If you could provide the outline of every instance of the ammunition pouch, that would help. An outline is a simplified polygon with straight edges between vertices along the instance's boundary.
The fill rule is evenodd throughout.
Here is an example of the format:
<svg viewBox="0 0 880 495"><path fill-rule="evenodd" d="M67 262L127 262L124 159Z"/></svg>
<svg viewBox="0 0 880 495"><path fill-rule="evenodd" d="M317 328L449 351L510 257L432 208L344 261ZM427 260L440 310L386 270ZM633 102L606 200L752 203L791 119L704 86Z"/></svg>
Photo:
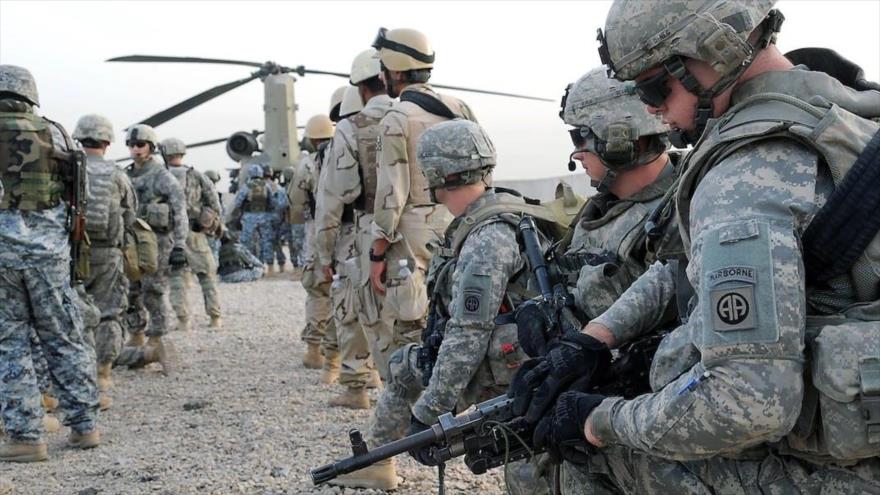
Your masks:
<svg viewBox="0 0 880 495"><path fill-rule="evenodd" d="M124 270L129 280L134 281L140 280L143 276L155 273L158 269L158 240L148 223L140 219L136 219L130 230L126 232L123 252Z"/></svg>
<svg viewBox="0 0 880 495"><path fill-rule="evenodd" d="M208 207L203 207L200 212L196 222L191 222L191 229L195 232L203 232L207 235L214 237L218 234L221 228L221 223L219 213L212 208Z"/></svg>
<svg viewBox="0 0 880 495"><path fill-rule="evenodd" d="M166 233L170 231L172 222L171 221L171 213L170 206L166 203L153 202L145 205L143 218L153 231L159 233Z"/></svg>

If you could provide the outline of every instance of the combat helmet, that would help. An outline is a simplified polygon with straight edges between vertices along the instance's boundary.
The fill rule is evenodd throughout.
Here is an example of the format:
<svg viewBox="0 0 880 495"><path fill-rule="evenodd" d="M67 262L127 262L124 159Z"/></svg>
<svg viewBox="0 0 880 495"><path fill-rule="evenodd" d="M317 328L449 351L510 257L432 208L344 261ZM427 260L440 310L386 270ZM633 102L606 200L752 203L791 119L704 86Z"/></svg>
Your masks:
<svg viewBox="0 0 880 495"><path fill-rule="evenodd" d="M602 190L611 184L619 173L651 162L668 148L667 134L669 130L659 115L651 115L635 93L635 83L618 81L607 76L606 67L599 67L589 72L567 87L562 102L560 116L565 123L573 127L569 132L577 153L585 150L596 154L608 170L604 180L597 185ZM643 137L648 137L646 148L640 150L639 141Z"/></svg>
<svg viewBox="0 0 880 495"><path fill-rule="evenodd" d="M695 120L696 130L685 137L689 143L698 139L709 119L713 117L712 98L730 87L752 63L756 54L775 40L784 19L781 13L772 9L776 0L665 0L661 2L647 2L640 0L618 0L612 5L606 20L605 31L599 30L600 58L618 80L632 80L647 70L661 66L665 71L638 84L637 89L643 101L652 106L660 106L668 94L666 79L670 75L678 79L687 90L699 98ZM710 88L703 88L684 65L685 59L695 59L709 64L722 78ZM763 24L764 28L754 47L748 40L750 33Z"/></svg>
<svg viewBox="0 0 880 495"><path fill-rule="evenodd" d="M214 183L218 183L221 179L220 175L217 171L213 170L208 170L204 172L204 175Z"/></svg>
<svg viewBox="0 0 880 495"><path fill-rule="evenodd" d="M453 187L480 182L488 176L496 165L496 153L494 145L482 127L476 123L462 118L439 123L425 130L419 139L417 150L418 163L426 179L433 198L435 189Z"/></svg>
<svg viewBox="0 0 880 495"><path fill-rule="evenodd" d="M304 137L317 140L320 139L332 139L334 132L334 128L333 123L327 115L319 114L311 117L307 122L304 131Z"/></svg>
<svg viewBox="0 0 880 495"><path fill-rule="evenodd" d="M108 118L102 115L96 114L88 114L80 117L73 132L72 137L81 142L84 140L91 140L110 143L114 142L114 132L112 124Z"/></svg>
<svg viewBox="0 0 880 495"><path fill-rule="evenodd" d="M425 35L417 30L404 28L389 30L381 27L372 45L378 52L379 59L387 69L395 71L406 71L432 68L435 55Z"/></svg>
<svg viewBox="0 0 880 495"><path fill-rule="evenodd" d="M343 99L340 108L340 117L345 118L360 112L364 107L363 101L357 87L355 86L349 86L345 91Z"/></svg>
<svg viewBox="0 0 880 495"><path fill-rule="evenodd" d="M151 150L154 150L159 143L158 137L153 127L143 124L138 124L129 128L126 134L126 144L135 141L144 141L150 143Z"/></svg>
<svg viewBox="0 0 880 495"><path fill-rule="evenodd" d="M332 122L338 122L340 119L340 113L341 105L344 95L345 91L348 86L342 86L333 91L331 97L329 111L329 117Z"/></svg>
<svg viewBox="0 0 880 495"><path fill-rule="evenodd" d="M250 164L247 170L249 179L258 179L263 177L264 173L263 167L259 164Z"/></svg>
<svg viewBox="0 0 880 495"><path fill-rule="evenodd" d="M185 143L181 140L177 138L171 138L167 138L161 141L160 147L164 156L170 157L176 155L186 155L186 147Z"/></svg>
<svg viewBox="0 0 880 495"><path fill-rule="evenodd" d="M352 85L356 85L371 78L376 77L380 74L381 69L378 57L378 52L373 47L358 54L353 60L349 76L349 80Z"/></svg>
<svg viewBox="0 0 880 495"><path fill-rule="evenodd" d="M11 65L0 65L0 98L5 93L10 93L18 97L35 106L39 106L39 97L34 77L29 70L19 66Z"/></svg>

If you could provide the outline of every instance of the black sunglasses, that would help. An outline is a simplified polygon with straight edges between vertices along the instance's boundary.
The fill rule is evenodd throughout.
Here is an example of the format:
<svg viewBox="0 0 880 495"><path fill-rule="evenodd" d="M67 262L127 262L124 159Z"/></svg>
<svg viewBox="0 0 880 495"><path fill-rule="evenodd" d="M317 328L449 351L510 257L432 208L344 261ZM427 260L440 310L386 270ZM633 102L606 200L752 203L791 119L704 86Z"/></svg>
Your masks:
<svg viewBox="0 0 880 495"><path fill-rule="evenodd" d="M129 147L136 148L140 148L145 147L149 145L149 143L145 141L129 141L125 144Z"/></svg>
<svg viewBox="0 0 880 495"><path fill-rule="evenodd" d="M568 130L572 142L576 149L581 150L585 149L587 147L589 138L594 135L593 134L589 127L577 127Z"/></svg>
<svg viewBox="0 0 880 495"><path fill-rule="evenodd" d="M664 69L656 75L636 83L635 88L636 93L642 102L649 106L656 107L662 106L670 93L667 83L670 75L666 69Z"/></svg>

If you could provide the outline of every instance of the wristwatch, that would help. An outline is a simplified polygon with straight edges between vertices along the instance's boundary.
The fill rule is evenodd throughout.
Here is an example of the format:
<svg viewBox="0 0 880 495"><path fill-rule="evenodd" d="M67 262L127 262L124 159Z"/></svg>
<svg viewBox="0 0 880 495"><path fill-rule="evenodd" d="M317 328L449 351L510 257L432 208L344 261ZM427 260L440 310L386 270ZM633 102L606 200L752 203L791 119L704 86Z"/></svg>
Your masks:
<svg viewBox="0 0 880 495"><path fill-rule="evenodd" d="M379 254L378 255L374 253L374 249L371 247L369 250L369 258L371 262L382 262L386 260L386 256L385 253Z"/></svg>

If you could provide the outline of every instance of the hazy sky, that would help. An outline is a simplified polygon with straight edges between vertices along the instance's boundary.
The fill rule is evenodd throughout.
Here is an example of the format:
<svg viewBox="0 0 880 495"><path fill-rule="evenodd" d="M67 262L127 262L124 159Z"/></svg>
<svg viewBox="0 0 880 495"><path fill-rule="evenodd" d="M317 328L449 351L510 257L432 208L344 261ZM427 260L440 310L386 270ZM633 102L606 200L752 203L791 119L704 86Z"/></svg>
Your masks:
<svg viewBox="0 0 880 495"><path fill-rule="evenodd" d="M427 34L436 52L433 82L554 98L554 104L456 92L449 92L468 101L500 151L497 178L516 179L564 175L571 145L558 114L558 101L565 86L599 64L595 29L603 25L610 2L401 2L246 2L242 1L64 2L0 0L0 62L28 67L37 79L42 104L41 113L64 124L71 132L79 115L96 112L107 115L114 123L118 134L109 156L126 156L121 129L210 87L249 75L249 67L224 65L104 63L108 57L135 54L187 56L265 61L329 71L349 72L352 57L370 45L379 27L413 27ZM780 1L777 6L787 17L778 41L782 51L809 46L831 47L862 66L871 80L880 81L880 1ZM254 81L156 128L160 138L175 136L189 143L225 136L239 130L263 129L261 84ZM330 76L307 75L295 84L301 125L314 113L327 113L331 91L348 81ZM186 161L201 170L233 167L222 144L191 151Z"/></svg>

